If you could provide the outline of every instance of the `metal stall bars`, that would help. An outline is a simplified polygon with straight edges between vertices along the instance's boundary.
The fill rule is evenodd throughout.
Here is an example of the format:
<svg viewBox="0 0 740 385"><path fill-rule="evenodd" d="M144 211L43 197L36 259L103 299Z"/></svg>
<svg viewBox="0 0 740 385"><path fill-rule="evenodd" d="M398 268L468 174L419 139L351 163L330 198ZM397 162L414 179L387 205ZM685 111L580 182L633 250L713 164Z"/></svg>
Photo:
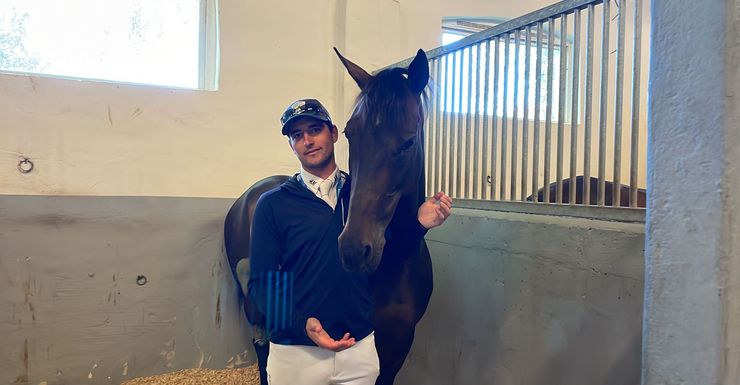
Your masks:
<svg viewBox="0 0 740 385"><path fill-rule="evenodd" d="M638 164L646 156L639 151L640 139L646 136L644 118L640 114L641 96L646 85L642 71L642 0L565 0L427 52L435 88L427 128L427 192L445 190L454 198L503 201L511 200L608 206L619 205L621 180L629 180L629 207L636 207L639 187L644 184L644 164ZM631 93L624 94L626 67L631 60ZM623 136L624 114L631 114L629 132ZM625 44L631 33L631 54ZM408 66L409 59L392 66ZM591 187L593 173L599 176L593 179L596 192ZM611 201L604 198L611 187ZM598 84L593 74L599 74Z"/></svg>

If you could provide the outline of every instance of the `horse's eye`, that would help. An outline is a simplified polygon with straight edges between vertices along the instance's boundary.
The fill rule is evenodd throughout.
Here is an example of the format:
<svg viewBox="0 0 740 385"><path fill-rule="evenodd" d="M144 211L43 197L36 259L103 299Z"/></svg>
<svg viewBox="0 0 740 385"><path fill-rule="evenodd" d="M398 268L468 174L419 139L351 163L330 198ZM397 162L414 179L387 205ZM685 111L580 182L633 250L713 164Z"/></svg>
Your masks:
<svg viewBox="0 0 740 385"><path fill-rule="evenodd" d="M411 138L405 142L399 147L398 152L400 153L405 151L412 147L415 142L415 138Z"/></svg>

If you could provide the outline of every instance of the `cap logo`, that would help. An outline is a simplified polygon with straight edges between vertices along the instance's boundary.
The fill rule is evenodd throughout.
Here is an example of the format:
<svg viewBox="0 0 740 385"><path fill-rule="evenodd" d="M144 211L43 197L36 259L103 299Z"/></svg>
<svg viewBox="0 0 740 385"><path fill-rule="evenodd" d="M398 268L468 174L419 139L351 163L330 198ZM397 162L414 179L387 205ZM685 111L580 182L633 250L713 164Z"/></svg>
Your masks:
<svg viewBox="0 0 740 385"><path fill-rule="evenodd" d="M302 100L298 101L297 101L292 104L291 104L290 108L296 111L296 112L304 107L306 103Z"/></svg>

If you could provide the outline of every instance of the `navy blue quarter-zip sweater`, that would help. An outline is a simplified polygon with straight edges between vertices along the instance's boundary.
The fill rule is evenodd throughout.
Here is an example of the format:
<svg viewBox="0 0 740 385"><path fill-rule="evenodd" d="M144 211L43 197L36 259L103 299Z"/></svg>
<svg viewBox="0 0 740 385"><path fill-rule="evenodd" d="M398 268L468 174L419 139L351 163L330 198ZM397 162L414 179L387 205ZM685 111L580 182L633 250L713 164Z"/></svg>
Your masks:
<svg viewBox="0 0 740 385"><path fill-rule="evenodd" d="M296 174L282 185L262 195L257 204L252 225L249 295L266 316L267 322L266 328L271 342L290 345L315 345L306 335L305 324L308 317L316 317L330 336L338 340L347 332L358 341L371 333L373 329L371 321L372 303L369 278L368 274L347 272L342 267L338 252L338 237L342 231L349 205L350 177L344 173L346 180L339 193L336 208L332 208L305 187Z"/></svg>

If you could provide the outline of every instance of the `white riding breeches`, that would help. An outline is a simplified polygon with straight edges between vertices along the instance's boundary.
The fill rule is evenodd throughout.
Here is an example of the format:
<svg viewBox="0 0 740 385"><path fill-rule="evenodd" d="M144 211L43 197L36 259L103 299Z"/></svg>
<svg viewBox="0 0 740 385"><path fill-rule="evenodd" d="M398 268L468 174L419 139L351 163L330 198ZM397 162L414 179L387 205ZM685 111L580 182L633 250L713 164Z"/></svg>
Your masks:
<svg viewBox="0 0 740 385"><path fill-rule="evenodd" d="M375 344L374 335L372 333L344 351L337 352L314 346L270 344L267 366L268 381L269 385L374 385L379 373L379 361Z"/></svg>

